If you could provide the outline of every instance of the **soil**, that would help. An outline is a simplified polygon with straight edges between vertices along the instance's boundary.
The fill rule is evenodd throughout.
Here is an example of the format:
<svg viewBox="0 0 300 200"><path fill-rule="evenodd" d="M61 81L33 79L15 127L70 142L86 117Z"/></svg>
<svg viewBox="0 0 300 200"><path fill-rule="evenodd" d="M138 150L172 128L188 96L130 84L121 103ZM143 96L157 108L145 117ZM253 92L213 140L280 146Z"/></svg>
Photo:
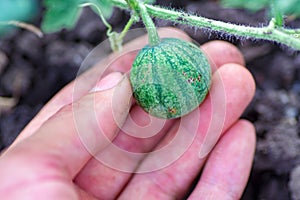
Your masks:
<svg viewBox="0 0 300 200"><path fill-rule="evenodd" d="M300 124L300 53L283 46L269 42L233 37L226 34L214 33L176 24L161 20L156 20L157 26L176 26L186 31L193 38L201 44L207 41L215 39L226 40L238 46L245 56L248 68L252 73L256 81L257 87L256 94L251 104L244 113L242 117L254 122L257 132L257 145L254 163L249 182L243 196L242 200L265 199L279 200L294 199L300 199L300 140L299 136ZM9 146L22 129L36 114L47 101L63 86L74 79L81 63L90 50L106 38L105 27L91 10L85 9L75 29L71 31L63 31L53 34L49 34L40 39L31 33L23 30L18 30L8 35L0 40L0 97L5 97L0 99L0 150ZM159 5L171 6L175 8L188 10L199 15L215 19L224 20L234 23L256 26L262 26L268 23L265 11L253 13L238 9L225 9L220 7L216 1L211 0L195 1L159 1ZM116 30L121 30L128 18L128 13L116 9L113 15L109 21ZM300 20L288 20L287 25L293 27L300 27ZM141 27L140 23L133 27ZM40 20L36 18L37 26Z"/></svg>

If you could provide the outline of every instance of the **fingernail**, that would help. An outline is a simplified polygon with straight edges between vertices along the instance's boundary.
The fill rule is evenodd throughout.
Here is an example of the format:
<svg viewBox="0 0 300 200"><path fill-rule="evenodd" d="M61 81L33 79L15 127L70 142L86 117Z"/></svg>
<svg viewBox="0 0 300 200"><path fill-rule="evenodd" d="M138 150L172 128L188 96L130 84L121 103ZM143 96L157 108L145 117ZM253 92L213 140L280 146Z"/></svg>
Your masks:
<svg viewBox="0 0 300 200"><path fill-rule="evenodd" d="M113 88L114 87L120 82L123 77L123 74L119 72L114 72L109 74L99 81L96 85L90 92L97 92Z"/></svg>

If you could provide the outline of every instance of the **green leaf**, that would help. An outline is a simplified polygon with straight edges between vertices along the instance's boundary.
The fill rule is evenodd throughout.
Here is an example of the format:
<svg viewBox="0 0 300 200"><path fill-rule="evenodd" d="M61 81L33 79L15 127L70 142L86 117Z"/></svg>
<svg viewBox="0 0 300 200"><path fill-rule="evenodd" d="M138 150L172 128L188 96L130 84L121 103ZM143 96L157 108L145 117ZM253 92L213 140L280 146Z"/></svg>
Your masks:
<svg viewBox="0 0 300 200"><path fill-rule="evenodd" d="M221 2L224 7L239 8L244 8L253 11L257 11L269 5L269 0L221 0Z"/></svg>
<svg viewBox="0 0 300 200"><path fill-rule="evenodd" d="M46 9L43 20L42 25L42 30L47 33L54 32L58 31L64 28L71 29L76 25L82 9L81 5L86 3L90 3L96 6L101 10L102 14L105 18L109 18L113 12L113 6L110 0L44 0L44 5ZM95 13L99 15L99 13L94 6L90 6Z"/></svg>
<svg viewBox="0 0 300 200"><path fill-rule="evenodd" d="M113 12L113 6L110 0L86 0L86 2L89 2L94 4L99 8L100 8L101 11L103 15L106 19L110 18ZM93 7L91 7L94 12L99 15L98 11Z"/></svg>
<svg viewBox="0 0 300 200"><path fill-rule="evenodd" d="M38 10L37 1L35 0L1 0L0 3L0 23L1 21L0 28L0 35L4 34L11 29L11 26L5 25L6 23L4 22L15 21L21 21L26 22L30 21L38 14Z"/></svg>
<svg viewBox="0 0 300 200"><path fill-rule="evenodd" d="M299 17L300 15L300 4L299 0L277 0L275 1L277 6L282 12L283 13L286 15L294 15L295 17Z"/></svg>
<svg viewBox="0 0 300 200"><path fill-rule="evenodd" d="M156 0L143 0L144 2L144 3L148 4L152 4L156 3Z"/></svg>
<svg viewBox="0 0 300 200"><path fill-rule="evenodd" d="M270 6L271 12L270 10L271 14L271 18L272 16L275 20L275 25L280 27L284 25L284 20L282 12L283 11L276 6L278 6L275 2L275 0L270 0L272 1Z"/></svg>
<svg viewBox="0 0 300 200"><path fill-rule="evenodd" d="M280 13L284 15L294 15L295 17L299 17L300 15L300 5L299 0L221 0L221 4L225 7L238 8L242 8L247 9L251 11L257 11L264 8L273 9L274 7L276 8L276 12L274 14L274 10L270 10L271 14L272 12L272 17L276 18L279 22L281 20L279 14L280 16Z"/></svg>
<svg viewBox="0 0 300 200"><path fill-rule="evenodd" d="M64 28L70 29L74 27L80 15L80 12L82 8L78 6L82 3L82 0L44 0L44 5L46 9L43 20L42 25L42 30L47 33L54 32L58 31Z"/></svg>
<svg viewBox="0 0 300 200"><path fill-rule="evenodd" d="M0 21L10 21L14 20L19 21L26 21L32 19L37 13L37 2L34 0L4 0L0 1L0 6L1 10L0 15Z"/></svg>

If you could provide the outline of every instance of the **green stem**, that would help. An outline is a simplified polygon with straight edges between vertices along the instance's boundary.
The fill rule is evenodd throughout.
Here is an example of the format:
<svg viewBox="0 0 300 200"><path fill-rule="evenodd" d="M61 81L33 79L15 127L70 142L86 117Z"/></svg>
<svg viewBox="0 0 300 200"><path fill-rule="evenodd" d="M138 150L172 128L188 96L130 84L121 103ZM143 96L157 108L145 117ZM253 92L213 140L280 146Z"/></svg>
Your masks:
<svg viewBox="0 0 300 200"><path fill-rule="evenodd" d="M158 45L160 43L160 39L157 32L156 27L148 13L148 12L144 3L143 3L138 0L127 0L128 5L136 12L139 13L147 30L149 38L149 44L152 46Z"/></svg>
<svg viewBox="0 0 300 200"><path fill-rule="evenodd" d="M132 15L130 19L125 26L121 33L114 32L113 31L109 37L110 42L113 52L120 52L122 49L123 40L133 23L137 21L136 18L136 16Z"/></svg>
<svg viewBox="0 0 300 200"><path fill-rule="evenodd" d="M107 28L107 36L109 36L109 38L112 34L112 26L108 23L103 14L101 10L96 4L92 3L84 3L79 6L81 7L85 7L89 6L92 7L92 6L97 10L98 14L100 17L103 23Z"/></svg>
<svg viewBox="0 0 300 200"><path fill-rule="evenodd" d="M274 27L273 29L268 26L262 27L252 27L240 25L232 24L216 20L209 19L202 17L188 14L173 10L169 10L158 6L148 5L144 5L147 12L150 16L156 17L162 19L169 20L177 23L184 24L197 27L209 29L216 31L229 33L230 34L247 38L252 37L252 38L269 40L270 41L275 41L289 46L295 49L300 50L300 41L299 37L296 37L286 32L281 28ZM111 0L113 5L123 9L130 9L125 0Z"/></svg>
<svg viewBox="0 0 300 200"><path fill-rule="evenodd" d="M137 21L138 21L137 19L138 17L133 14L132 14L130 19L127 23L122 31L119 36L119 40L122 41L123 41L124 38L132 25Z"/></svg>

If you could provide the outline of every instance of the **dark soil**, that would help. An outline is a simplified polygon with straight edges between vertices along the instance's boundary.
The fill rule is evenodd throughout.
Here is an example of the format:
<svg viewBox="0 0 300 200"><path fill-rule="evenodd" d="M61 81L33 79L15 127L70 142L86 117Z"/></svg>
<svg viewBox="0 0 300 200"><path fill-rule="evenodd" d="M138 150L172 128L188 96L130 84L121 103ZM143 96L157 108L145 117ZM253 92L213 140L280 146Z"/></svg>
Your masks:
<svg viewBox="0 0 300 200"><path fill-rule="evenodd" d="M247 188L242 199L246 200L261 199L279 200L292 199L300 199L300 140L299 136L300 124L300 54L286 47L269 42L237 38L223 34L214 33L174 24L160 20L156 20L156 24L160 26L172 25L183 29L201 44L209 40L218 39L230 41L239 47L245 56L249 70L253 73L257 86L255 98L242 117L251 121L255 124L257 132L257 146L253 168ZM26 31L18 30L0 40L0 97L7 97L0 100L0 150L9 146L22 129L35 115L46 102L63 86L74 79L81 63L90 50L106 38L104 26L96 15L89 10L85 10L74 31L62 31L58 33L47 35L41 39ZM235 23L257 26L262 26L268 22L264 11L253 13L236 9L223 9L214 1L191 1L159 1L163 5L188 10L194 13L211 18L229 21ZM116 30L121 30L128 17L128 13L116 9L110 21ZM300 20L287 22L288 26L300 27ZM16 106L11 106L14 100L18 101Z"/></svg>

